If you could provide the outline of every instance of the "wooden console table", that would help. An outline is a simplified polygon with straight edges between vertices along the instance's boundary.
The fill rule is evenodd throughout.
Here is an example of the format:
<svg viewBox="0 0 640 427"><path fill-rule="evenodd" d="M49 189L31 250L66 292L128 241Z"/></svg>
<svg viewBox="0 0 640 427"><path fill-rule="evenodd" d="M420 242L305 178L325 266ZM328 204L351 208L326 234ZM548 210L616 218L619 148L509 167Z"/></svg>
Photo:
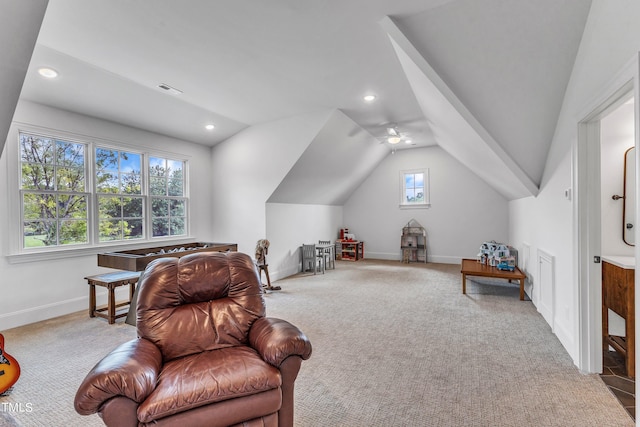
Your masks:
<svg viewBox="0 0 640 427"><path fill-rule="evenodd" d="M466 295L466 276L474 276L496 278L500 279L517 280L520 282L520 300L524 300L524 284L526 276L517 266L514 271L500 270L495 267L480 263L474 259L463 259L461 268L462 278L462 293Z"/></svg>

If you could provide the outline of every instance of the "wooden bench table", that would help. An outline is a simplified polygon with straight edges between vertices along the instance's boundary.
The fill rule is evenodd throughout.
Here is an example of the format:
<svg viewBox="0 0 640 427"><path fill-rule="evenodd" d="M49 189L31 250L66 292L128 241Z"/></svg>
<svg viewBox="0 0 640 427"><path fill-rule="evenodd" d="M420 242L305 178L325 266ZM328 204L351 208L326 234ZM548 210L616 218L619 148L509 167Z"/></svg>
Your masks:
<svg viewBox="0 0 640 427"><path fill-rule="evenodd" d="M514 271L500 270L495 267L480 263L474 259L463 259L461 268L462 278L462 293L466 295L466 276L474 276L495 278L513 280L518 280L520 283L520 300L524 300L524 284L526 276L517 266Z"/></svg>
<svg viewBox="0 0 640 427"><path fill-rule="evenodd" d="M89 299L89 316L94 317L98 316L107 319L109 324L113 324L117 318L126 316L127 312L116 314L116 308L130 305L134 295L135 287L141 272L123 271L108 273L85 277L90 288ZM106 307L96 308L96 290L95 286L99 286L106 287L108 291L108 302ZM115 288L129 284L129 300L121 303L116 303L115 298Z"/></svg>

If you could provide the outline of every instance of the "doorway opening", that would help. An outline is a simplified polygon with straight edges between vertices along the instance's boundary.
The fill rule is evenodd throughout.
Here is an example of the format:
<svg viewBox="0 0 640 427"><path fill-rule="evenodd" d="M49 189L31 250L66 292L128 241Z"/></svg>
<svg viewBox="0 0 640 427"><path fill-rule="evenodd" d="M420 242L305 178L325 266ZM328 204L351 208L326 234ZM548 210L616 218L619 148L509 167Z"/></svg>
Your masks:
<svg viewBox="0 0 640 427"><path fill-rule="evenodd" d="M578 298L578 366L581 371L588 373L601 373L603 365L602 308L602 270L600 261L602 255L602 197L601 132L601 121L634 96L634 68L630 66L625 79L612 86L608 92L609 96L602 98L578 125L578 139L573 156L574 180L573 185L575 197L574 210L574 239L576 259L576 290Z"/></svg>
<svg viewBox="0 0 640 427"><path fill-rule="evenodd" d="M635 178L634 97L630 92L622 98L623 103L603 116L600 120L601 209L602 303L603 364L601 378L631 417L635 420L635 326L633 305L628 297L629 292L633 292L633 284L631 278L635 269L635 199L636 191ZM621 277L629 280L618 281Z"/></svg>

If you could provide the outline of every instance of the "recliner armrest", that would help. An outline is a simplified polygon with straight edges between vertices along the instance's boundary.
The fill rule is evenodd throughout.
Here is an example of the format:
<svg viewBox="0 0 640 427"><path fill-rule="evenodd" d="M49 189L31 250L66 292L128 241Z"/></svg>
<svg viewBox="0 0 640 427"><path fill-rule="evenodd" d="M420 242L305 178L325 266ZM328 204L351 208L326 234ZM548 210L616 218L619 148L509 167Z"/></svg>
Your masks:
<svg viewBox="0 0 640 427"><path fill-rule="evenodd" d="M82 382L76 394L74 404L76 411L82 415L88 415L99 411L104 402L116 396L124 396L138 403L142 402L155 388L157 380L162 364L162 354L156 345L145 339L139 338L122 344L116 348L95 365Z"/></svg>
<svg viewBox="0 0 640 427"><path fill-rule="evenodd" d="M262 317L256 320L252 326L249 335L250 345L257 350L264 360L270 364L277 367L288 357L294 355L298 356L305 360L309 358L312 351L312 347L308 338L296 327L290 323L282 319Z"/></svg>

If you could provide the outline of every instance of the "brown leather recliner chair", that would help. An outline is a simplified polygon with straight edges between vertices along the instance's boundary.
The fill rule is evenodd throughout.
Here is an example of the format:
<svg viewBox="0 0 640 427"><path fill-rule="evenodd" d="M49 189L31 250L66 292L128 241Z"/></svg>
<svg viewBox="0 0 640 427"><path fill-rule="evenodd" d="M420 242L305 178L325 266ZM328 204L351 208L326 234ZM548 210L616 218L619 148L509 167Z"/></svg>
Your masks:
<svg viewBox="0 0 640 427"><path fill-rule="evenodd" d="M283 320L265 317L265 306L261 286L254 263L245 253L226 253L197 253L178 258L161 258L150 263L140 279L137 308L137 339L122 344L101 360L90 372L79 387L75 399L75 408L78 413L86 415L98 412L107 426L227 426L239 424L246 426L293 426L294 384L302 361L310 357L312 349L309 340L298 328Z"/></svg>

